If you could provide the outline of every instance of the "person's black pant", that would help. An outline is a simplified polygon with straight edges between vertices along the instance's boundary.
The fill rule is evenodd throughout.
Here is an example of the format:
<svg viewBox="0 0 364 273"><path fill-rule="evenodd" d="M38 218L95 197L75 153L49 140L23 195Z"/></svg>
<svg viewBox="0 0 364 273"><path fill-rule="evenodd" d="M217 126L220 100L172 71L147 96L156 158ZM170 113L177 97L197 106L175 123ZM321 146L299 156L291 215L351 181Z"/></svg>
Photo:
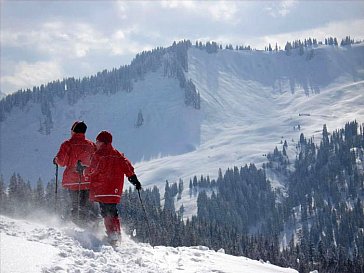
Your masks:
<svg viewBox="0 0 364 273"><path fill-rule="evenodd" d="M121 226L120 221L118 215L117 204L116 204L99 203L102 217L103 217L107 235L112 237L109 238L114 238L110 240L115 240L115 238L120 239L121 230Z"/></svg>
<svg viewBox="0 0 364 273"><path fill-rule="evenodd" d="M98 209L94 206L92 202L89 201L89 190L70 190L71 203L72 207L71 212L72 221L78 225L82 225L83 226L89 222L90 221L92 221L96 219L98 214Z"/></svg>
<svg viewBox="0 0 364 273"><path fill-rule="evenodd" d="M102 217L104 218L108 216L114 217L118 217L118 215L117 204L99 203Z"/></svg>

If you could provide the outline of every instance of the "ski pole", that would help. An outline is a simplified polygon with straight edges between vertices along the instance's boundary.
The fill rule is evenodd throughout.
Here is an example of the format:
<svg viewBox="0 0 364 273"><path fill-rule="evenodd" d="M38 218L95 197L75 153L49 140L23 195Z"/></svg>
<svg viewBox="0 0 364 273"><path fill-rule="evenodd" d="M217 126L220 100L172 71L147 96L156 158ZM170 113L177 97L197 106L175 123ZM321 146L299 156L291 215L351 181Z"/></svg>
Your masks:
<svg viewBox="0 0 364 273"><path fill-rule="evenodd" d="M149 236L151 245L153 246L152 241L151 231L149 222L145 208L145 207L142 200L140 192L140 189L136 190L138 191L139 199L141 203L144 213L144 217L145 217L147 224Z"/></svg>
<svg viewBox="0 0 364 273"><path fill-rule="evenodd" d="M78 204L77 209L77 220L79 224L80 221L80 203L81 185L82 174L80 173L79 172L79 177L78 192L78 196L77 200Z"/></svg>
<svg viewBox="0 0 364 273"><path fill-rule="evenodd" d="M81 160L78 160L77 162L76 169L79 175L78 195L78 200L77 214L78 222L80 222L80 203L81 185L82 176L84 169L87 167L81 164Z"/></svg>
<svg viewBox="0 0 364 273"><path fill-rule="evenodd" d="M55 211L57 214L57 203L58 199L57 201L58 185L58 164L55 164L56 168L55 177Z"/></svg>

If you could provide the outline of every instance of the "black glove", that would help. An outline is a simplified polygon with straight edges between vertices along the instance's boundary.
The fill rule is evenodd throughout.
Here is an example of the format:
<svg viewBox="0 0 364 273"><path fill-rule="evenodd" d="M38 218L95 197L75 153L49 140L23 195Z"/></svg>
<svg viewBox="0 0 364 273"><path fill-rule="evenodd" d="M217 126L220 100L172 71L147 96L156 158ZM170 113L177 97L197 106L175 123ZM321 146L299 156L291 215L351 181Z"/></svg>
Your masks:
<svg viewBox="0 0 364 273"><path fill-rule="evenodd" d="M137 190L141 190L142 186L141 188L141 184L138 179L136 175L131 175L133 176L128 177L128 179L130 182L131 183L135 186Z"/></svg>
<svg viewBox="0 0 364 273"><path fill-rule="evenodd" d="M84 170L86 167L85 165L82 165L81 160L78 160L76 166L76 170L78 173L82 175Z"/></svg>
<svg viewBox="0 0 364 273"><path fill-rule="evenodd" d="M53 164L57 165L56 158L57 157L54 157L53 162Z"/></svg>

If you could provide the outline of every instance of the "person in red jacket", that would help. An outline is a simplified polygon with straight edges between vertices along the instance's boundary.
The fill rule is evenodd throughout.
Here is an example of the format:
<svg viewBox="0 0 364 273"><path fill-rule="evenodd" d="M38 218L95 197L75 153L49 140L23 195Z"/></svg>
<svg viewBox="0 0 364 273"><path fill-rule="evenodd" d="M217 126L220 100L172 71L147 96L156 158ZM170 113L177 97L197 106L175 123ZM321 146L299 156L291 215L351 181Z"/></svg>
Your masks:
<svg viewBox="0 0 364 273"><path fill-rule="evenodd" d="M90 182L86 180L82 172L83 166L88 166L91 162L91 157L96 151L96 145L85 137L85 133L87 129L87 125L82 121L75 121L71 128L71 138L62 143L58 152L53 161L53 163L65 168L62 180L62 186L69 190L72 203L71 218L73 222L80 226L85 226L88 222L91 214L95 214L94 210L89 200L89 190Z"/></svg>
<svg viewBox="0 0 364 273"><path fill-rule="evenodd" d="M115 243L120 240L121 236L120 227L120 223L118 215L117 204L120 202L124 184L124 175L126 175L131 183L136 186L137 191L141 189L141 184L138 180L134 172L134 168L128 159L121 153L112 146L112 134L106 131L101 131L96 138L96 143L97 151L93 156L89 167L84 171L90 180L90 201L99 202L102 217L104 218L104 223L110 243Z"/></svg>

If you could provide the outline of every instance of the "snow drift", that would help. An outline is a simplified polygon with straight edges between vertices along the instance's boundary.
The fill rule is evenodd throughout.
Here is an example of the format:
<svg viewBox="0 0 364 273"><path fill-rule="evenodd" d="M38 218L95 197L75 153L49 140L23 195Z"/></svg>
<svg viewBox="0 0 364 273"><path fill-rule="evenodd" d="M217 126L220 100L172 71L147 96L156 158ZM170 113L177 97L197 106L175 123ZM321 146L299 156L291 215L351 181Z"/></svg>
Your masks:
<svg viewBox="0 0 364 273"><path fill-rule="evenodd" d="M13 219L0 215L1 257L1 273L27 273L46 272L50 273L73 272L108 272L112 273L153 272L163 273L172 272L191 272L260 273L293 273L298 271L278 267L263 261L256 261L243 257L237 257L225 254L221 250L216 252L203 246L177 248L158 246L153 247L148 244L134 242L124 234L121 246L114 250L111 246L103 245L101 232L94 234L83 230L71 225L58 224L54 227L41 223ZM57 222L53 221L53 225Z"/></svg>

